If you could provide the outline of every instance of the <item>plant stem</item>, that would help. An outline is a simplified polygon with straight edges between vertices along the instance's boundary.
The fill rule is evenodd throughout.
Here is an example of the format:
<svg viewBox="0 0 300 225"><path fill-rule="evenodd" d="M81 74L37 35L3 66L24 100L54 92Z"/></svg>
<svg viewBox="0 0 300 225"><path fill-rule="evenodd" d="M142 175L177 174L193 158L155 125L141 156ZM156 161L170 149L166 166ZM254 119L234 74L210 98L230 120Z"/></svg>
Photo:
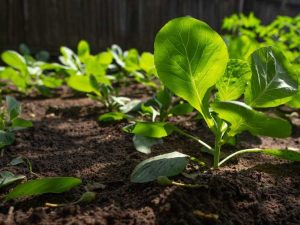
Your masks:
<svg viewBox="0 0 300 225"><path fill-rule="evenodd" d="M220 154L222 143L221 137L217 136L215 140L214 158L213 168L216 169L218 169L219 165L220 158Z"/></svg>
<svg viewBox="0 0 300 225"><path fill-rule="evenodd" d="M198 138L191 135L185 132L178 128L176 129L175 130L175 131L193 140L194 140L199 143L203 146L205 147L205 151L204 149L203 151L208 153L214 155L214 149L206 143L203 141L199 139Z"/></svg>
<svg viewBox="0 0 300 225"><path fill-rule="evenodd" d="M227 161L232 158L238 155L246 153L258 153L263 151L263 149L255 148L253 149L246 149L237 151L223 159L222 161L218 163L218 166L220 166Z"/></svg>
<svg viewBox="0 0 300 225"><path fill-rule="evenodd" d="M193 184L189 184L178 182L172 181L171 183L176 186L190 188L208 188L208 187L207 185Z"/></svg>

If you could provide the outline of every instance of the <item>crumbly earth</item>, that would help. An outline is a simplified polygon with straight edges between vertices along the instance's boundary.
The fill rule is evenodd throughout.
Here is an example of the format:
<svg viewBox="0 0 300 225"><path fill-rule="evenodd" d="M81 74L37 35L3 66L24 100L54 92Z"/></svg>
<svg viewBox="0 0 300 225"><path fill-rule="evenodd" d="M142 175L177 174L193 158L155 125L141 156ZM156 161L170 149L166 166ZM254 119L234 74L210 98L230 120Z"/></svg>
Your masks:
<svg viewBox="0 0 300 225"><path fill-rule="evenodd" d="M198 169L196 165L192 164L186 169L191 176L176 176L174 180L207 185L202 188L194 189L171 186L161 186L155 182L144 184L134 184L129 181L130 174L137 163L148 157L135 151L131 135L125 133L120 129L127 123L104 124L96 121L97 116L105 112L104 108L87 98L66 96L62 98L39 99L35 98L22 100L24 118L31 119L34 123L34 127L18 133L15 144L5 149L0 162L0 169L27 175L31 180L36 175L30 175L26 166L10 166L8 162L17 156L25 156L32 162L33 171L40 176L74 176L83 179L83 185L63 194L51 194L19 200L0 205L0 224L164 224L223 224L256 224L267 225L286 224L293 225L300 224L300 164L284 161L261 155L249 154L229 162L217 171ZM284 140L269 138L256 138L248 134L241 135L238 139L238 148L244 148L260 146L267 147L299 147L300 135L300 118L296 116L292 119L294 128L293 137ZM193 155L210 163L210 156L200 153L198 144L184 137L172 135L164 140L164 144L155 147L151 156L168 152L177 151ZM196 122L189 116L175 118L171 121L187 131L194 134L211 143L214 138L200 121ZM95 201L86 205L68 205L64 207L54 208L45 207L45 202L56 203L66 203L76 200L87 189L97 192L97 197ZM224 151L225 155L234 149L229 146ZM10 186L1 192L1 197L10 190ZM139 93L136 97L142 97L145 93Z"/></svg>

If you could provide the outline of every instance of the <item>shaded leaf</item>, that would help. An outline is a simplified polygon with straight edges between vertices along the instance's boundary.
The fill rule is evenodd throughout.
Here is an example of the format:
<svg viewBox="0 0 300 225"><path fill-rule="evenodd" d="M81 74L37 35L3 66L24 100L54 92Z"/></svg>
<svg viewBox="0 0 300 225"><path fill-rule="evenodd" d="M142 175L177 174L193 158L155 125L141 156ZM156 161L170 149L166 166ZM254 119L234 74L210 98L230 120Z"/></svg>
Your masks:
<svg viewBox="0 0 300 225"><path fill-rule="evenodd" d="M133 140L134 145L137 151L141 152L145 154L150 154L151 152L151 147L158 144L162 144L163 142L163 140L159 138L154 138L148 137L141 135L134 135Z"/></svg>
<svg viewBox="0 0 300 225"><path fill-rule="evenodd" d="M1 171L0 174L0 188L1 188L8 185L12 183L26 178L24 175L15 175L12 173L8 171Z"/></svg>
<svg viewBox="0 0 300 225"><path fill-rule="evenodd" d="M21 156L19 156L17 157L12 160L11 159L10 165L15 166L21 164L25 164L26 166L26 162L25 162L23 157Z"/></svg>
<svg viewBox="0 0 300 225"><path fill-rule="evenodd" d="M180 103L182 104L178 104L173 107L170 111L170 113L176 116L183 115L185 115L189 113L193 112L194 108L188 103Z"/></svg>
<svg viewBox="0 0 300 225"><path fill-rule="evenodd" d="M16 131L28 128L33 126L32 122L31 121L19 118L17 118L13 120L12 123L11 127L8 129L11 131Z"/></svg>
<svg viewBox="0 0 300 225"><path fill-rule="evenodd" d="M137 183L143 183L152 181L157 179L158 177L163 176L170 177L168 176L173 176L177 175L183 171L187 165L189 156L178 152L171 152L173 153L169 153L153 157L143 161L137 165L131 175L131 181Z"/></svg>
<svg viewBox="0 0 300 225"><path fill-rule="evenodd" d="M0 130L0 148L4 148L2 147L7 146L13 144L13 143L15 139L15 137L13 133L9 132L7 132Z"/></svg>
<svg viewBox="0 0 300 225"><path fill-rule="evenodd" d="M12 120L19 116L21 113L21 105L14 97L10 96L6 96L6 100L7 108L10 118L10 120Z"/></svg>
<svg viewBox="0 0 300 225"><path fill-rule="evenodd" d="M241 102L233 102L216 102L211 105L212 109L217 113L220 118L230 123L230 131L227 133L231 136L234 136L239 133L243 131L248 131L255 135L268 136L273 137L277 137L282 138L289 137L291 133L291 126L289 122L280 118L276 118L268 116L263 113L254 110L249 106Z"/></svg>

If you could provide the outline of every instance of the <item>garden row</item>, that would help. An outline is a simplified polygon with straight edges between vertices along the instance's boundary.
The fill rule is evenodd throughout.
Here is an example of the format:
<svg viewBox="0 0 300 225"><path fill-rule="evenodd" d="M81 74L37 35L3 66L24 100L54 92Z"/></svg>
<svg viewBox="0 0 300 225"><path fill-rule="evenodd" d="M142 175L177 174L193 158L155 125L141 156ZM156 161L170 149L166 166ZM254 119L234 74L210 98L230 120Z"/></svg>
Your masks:
<svg viewBox="0 0 300 225"><path fill-rule="evenodd" d="M98 116L100 123L128 121L123 131L133 135L133 142L136 150L144 154L150 154L153 146L163 144L163 139L174 133L195 141L201 146L200 150L212 156L212 163L208 164L200 158L175 151L146 159L137 165L131 175L131 182L143 183L157 180L160 184L193 187L199 187L199 184L188 184L174 181L168 178L183 173L191 161L201 168L210 168L217 169L233 157L247 153L260 153L291 161L300 161L300 153L298 149L262 148L238 149L227 156L220 151L225 144L235 149L238 134L247 131L256 136L265 136L277 138L286 138L292 135L292 127L288 116L281 112L281 107L286 106L294 110L300 109L300 51L300 18L280 17L268 26L261 25L259 20L250 13L249 17L235 15L224 20L223 28L229 32L223 38L205 23L190 17L183 17L171 20L159 31L155 39L154 54L145 52L140 55L135 48L124 52L116 45L99 54L92 54L89 45L86 41L80 41L76 52L66 47L61 47L60 52L59 63L49 63L47 52L41 52L34 57L25 45L20 45L20 52L8 51L2 53L1 58L7 66L0 68L1 90L6 99L2 104L0 119L0 146L4 156L6 147L14 143L15 132L34 126L32 122L20 118L22 105L11 96L16 92L26 96L34 94L52 97L58 88L66 84L76 92L84 93L91 99L106 107L107 113ZM44 177L20 183L6 195L4 201L46 193L59 193L67 191L81 183L80 179L72 177ZM194 120L203 120L215 138L213 145L189 133L170 122L172 117L192 114ZM155 95L149 99L131 99L120 95L122 89L133 83L138 83L154 91ZM26 179L25 175L16 175L8 171L0 171L0 188ZM11 166L26 165L31 174L35 174L28 159L23 157L17 157L10 162ZM89 202L95 198L95 192L88 191L83 193L80 199L72 203Z"/></svg>

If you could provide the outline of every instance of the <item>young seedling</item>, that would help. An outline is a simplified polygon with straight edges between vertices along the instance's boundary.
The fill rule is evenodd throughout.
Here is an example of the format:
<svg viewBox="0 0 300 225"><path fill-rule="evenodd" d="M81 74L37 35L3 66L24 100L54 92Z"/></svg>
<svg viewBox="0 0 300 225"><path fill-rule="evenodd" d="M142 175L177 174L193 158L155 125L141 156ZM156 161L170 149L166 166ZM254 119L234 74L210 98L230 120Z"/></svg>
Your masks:
<svg viewBox="0 0 300 225"><path fill-rule="evenodd" d="M54 73L50 73L46 71L58 69L62 67L56 64L50 64L45 62L37 61L32 57L28 55L23 56L18 53L14 51L5 51L1 56L2 60L9 66L0 70L0 79L7 80L17 87L20 92L27 94L34 90L38 90L42 94L47 96L51 94L50 89L56 88L62 85L62 80Z"/></svg>
<svg viewBox="0 0 300 225"><path fill-rule="evenodd" d="M14 133L17 131L32 127L32 122L24 119L20 118L21 112L21 104L12 97L7 95L6 99L6 103L4 106L1 101L0 103L1 107L0 112L0 149L4 148L6 146L10 145L14 142L15 138L15 137Z"/></svg>
<svg viewBox="0 0 300 225"><path fill-rule="evenodd" d="M158 75L162 83L176 95L184 99L200 113L215 138L215 142L213 147L197 138L198 142L204 146L213 156L213 168L216 169L232 157L246 153L261 153L289 160L300 161L300 152L286 149L246 149L237 151L221 160L221 149L224 144L229 142L238 134L244 131L248 131L253 135L283 138L290 136L291 132L291 126L289 122L280 118L270 116L253 108L277 107L291 100L298 90L298 76L282 53L273 47L260 48L251 54L249 62L232 60L229 61L227 48L221 37L205 23L190 17L182 17L170 21L157 33L154 48L155 63ZM173 176L183 171L188 162L190 156L177 152L173 152L151 158L140 163L134 170L131 176L131 180L138 183L151 181L160 176ZM172 127L163 127L165 132L172 132ZM244 102L237 101L244 96Z"/></svg>
<svg viewBox="0 0 300 225"><path fill-rule="evenodd" d="M118 45L113 45L110 50L112 54L114 59L114 63L109 66L118 83L127 85L129 82L129 77L133 77L135 81L149 87L156 89L159 88L155 82L156 78L156 72L154 62L154 56L149 52L143 52L140 56L137 49L130 49L124 52L122 50Z"/></svg>
<svg viewBox="0 0 300 225"><path fill-rule="evenodd" d="M70 49L66 47L61 47L61 51L62 55L59 59L64 66L66 72L69 76L67 79L67 84L73 89L82 92L86 93L92 99L96 101L100 102L111 111L117 111L119 107L125 106L126 104L130 102L130 99L121 97L117 97L118 93L118 89L112 86L114 80L113 76L107 75L107 71L113 59L111 52L103 52L96 55L91 55L90 51L90 47L87 41L80 41L78 45L77 54L76 54ZM114 115L115 117L118 115Z"/></svg>

